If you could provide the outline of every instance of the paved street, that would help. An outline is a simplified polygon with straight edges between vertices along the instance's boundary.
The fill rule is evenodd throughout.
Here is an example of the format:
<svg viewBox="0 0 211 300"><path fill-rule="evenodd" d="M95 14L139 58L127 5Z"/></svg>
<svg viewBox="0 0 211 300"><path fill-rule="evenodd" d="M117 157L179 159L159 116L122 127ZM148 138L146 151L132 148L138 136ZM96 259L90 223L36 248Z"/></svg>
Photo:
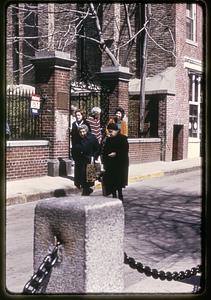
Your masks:
<svg viewBox="0 0 211 300"><path fill-rule="evenodd" d="M201 242L200 238L201 212L201 183L198 171L184 174L169 176L157 179L146 181L132 185L127 190L124 203L126 220L125 225L125 252L144 264L159 270L169 271L181 271L194 266L200 263ZM140 276L139 272L134 278L133 269L125 273L127 278L126 282L128 286L136 280L140 280ZM170 267L179 261L184 261L185 265L180 266L175 270Z"/></svg>
<svg viewBox="0 0 211 300"><path fill-rule="evenodd" d="M180 271L194 267L200 263L201 245L200 235L201 215L201 175L199 170L182 174L147 180L131 184L126 189L124 192L125 197L123 203L125 210L125 251L128 255L133 257L138 261L153 268L163 269L165 271ZM6 248L7 248L6 267L7 285L8 289L14 292L20 292L27 280L31 277L33 270L32 266L33 260L32 252L33 248L33 212L36 202L29 202L31 203L13 205L7 207ZM130 286L138 283L141 279L146 280L143 275L125 265L125 286L130 292ZM102 193L100 190L96 190L93 195ZM136 292L142 293L146 291L140 290ZM149 291L153 292L153 285ZM156 287L157 281L153 279L155 283Z"/></svg>

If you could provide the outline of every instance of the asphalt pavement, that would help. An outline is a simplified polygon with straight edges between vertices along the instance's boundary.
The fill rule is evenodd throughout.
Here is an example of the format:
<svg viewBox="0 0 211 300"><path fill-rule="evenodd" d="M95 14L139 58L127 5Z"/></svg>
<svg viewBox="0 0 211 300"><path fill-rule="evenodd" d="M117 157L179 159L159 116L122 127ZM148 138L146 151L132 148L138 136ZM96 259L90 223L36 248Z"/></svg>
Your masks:
<svg viewBox="0 0 211 300"><path fill-rule="evenodd" d="M34 208L39 199L63 195L66 196L73 193L78 193L78 190L74 187L72 178L43 176L43 177L26 179L7 182L6 193L6 199L7 203L6 210L6 279L7 288L14 293L21 293L24 284L31 276L33 271L33 226ZM137 165L131 165L129 172L129 184L153 178L157 178L169 175L183 173L201 169L201 158L170 162L160 162L148 163ZM198 276L191 279L184 284L184 282L172 281L160 281L140 274L136 274L134 270L129 269L128 265L124 265L124 273L132 272L136 277L139 276L140 280L129 283L125 286L123 293L127 294L143 293L193 293L193 285L197 289L199 280ZM191 258L178 259L177 255L174 254L162 260L156 267L161 270L164 266L168 266L168 271L183 270L184 266L188 268L194 267L198 260ZM101 193L101 186L98 182L95 187L95 193ZM17 271L20 267L21 272Z"/></svg>

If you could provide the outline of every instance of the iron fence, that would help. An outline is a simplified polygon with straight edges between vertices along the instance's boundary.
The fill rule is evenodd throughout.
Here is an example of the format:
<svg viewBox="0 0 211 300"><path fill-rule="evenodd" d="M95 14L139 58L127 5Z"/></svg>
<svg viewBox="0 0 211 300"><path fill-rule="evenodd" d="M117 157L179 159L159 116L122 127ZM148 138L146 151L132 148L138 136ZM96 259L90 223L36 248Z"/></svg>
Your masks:
<svg viewBox="0 0 211 300"><path fill-rule="evenodd" d="M38 139L42 139L43 130L42 121L42 115L43 105L44 101L41 100L41 106L38 114L32 113L31 104L32 92L23 90L21 91L12 89L8 89L6 99L6 120L10 130L10 140L21 140ZM108 91L96 84L85 84L79 81L80 82L71 82L71 93L70 100L71 104L75 104L79 108L83 110L87 116L90 114L91 110L94 106L100 106L102 111L101 116L101 123L103 128L107 124L109 108Z"/></svg>
<svg viewBox="0 0 211 300"><path fill-rule="evenodd" d="M108 121L109 113L109 99L108 97L109 93L108 89L94 83L79 81L72 81L71 84L70 101L72 105L74 105L80 109L85 113L86 117L88 117L90 113L92 108L96 106L101 108L101 124L103 128L105 127Z"/></svg>
<svg viewBox="0 0 211 300"><path fill-rule="evenodd" d="M31 107L31 101L32 93L29 91L20 91L12 89L8 89L6 99L6 120L9 126L10 132L10 140L21 140L38 139L42 138L42 114L40 109L39 114L32 113Z"/></svg>

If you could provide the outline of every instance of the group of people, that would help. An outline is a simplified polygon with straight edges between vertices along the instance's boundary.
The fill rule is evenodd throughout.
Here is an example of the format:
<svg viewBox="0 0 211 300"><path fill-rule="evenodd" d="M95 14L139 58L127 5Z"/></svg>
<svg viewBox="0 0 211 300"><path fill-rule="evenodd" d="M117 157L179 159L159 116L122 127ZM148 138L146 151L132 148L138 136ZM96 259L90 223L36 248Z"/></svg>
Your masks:
<svg viewBox="0 0 211 300"><path fill-rule="evenodd" d="M107 196L112 194L113 197L123 200L123 195L122 190L128 183L128 172L129 160L128 156L129 148L127 137L128 131L127 123L124 119L125 114L123 108L118 107L115 112L114 117L110 118L103 133L100 120L101 110L99 107L93 107L90 116L86 118L82 111L78 109L74 110L73 118L71 126L71 151L72 157L75 163L74 174L74 183L77 188L82 189L82 195L89 195L93 192L94 180L92 181L87 178L87 166L100 161L103 166L102 179L103 191L103 195Z"/></svg>

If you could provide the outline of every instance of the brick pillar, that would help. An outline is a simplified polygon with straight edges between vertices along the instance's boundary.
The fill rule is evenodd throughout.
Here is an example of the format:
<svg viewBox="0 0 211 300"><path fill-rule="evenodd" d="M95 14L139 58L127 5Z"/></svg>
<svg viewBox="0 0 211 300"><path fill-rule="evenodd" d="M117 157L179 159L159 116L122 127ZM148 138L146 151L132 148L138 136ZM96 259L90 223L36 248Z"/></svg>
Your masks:
<svg viewBox="0 0 211 300"><path fill-rule="evenodd" d="M69 121L70 77L70 68L76 62L70 58L70 54L58 51L42 51L44 52L37 53L35 57L31 60L35 67L35 85L36 93L40 95L44 99L42 115L42 121L43 137L50 141L49 158L53 160L60 158L69 158ZM57 173L51 176L58 176L58 171Z"/></svg>
<svg viewBox="0 0 211 300"><path fill-rule="evenodd" d="M98 75L103 85L110 89L109 96L109 115L113 116L115 109L119 106L121 106L125 111L127 117L128 115L128 109L129 95L128 91L129 85L129 80L132 75L133 74L129 73L129 68L120 66L114 66L110 67L103 67L102 66L101 71Z"/></svg>

